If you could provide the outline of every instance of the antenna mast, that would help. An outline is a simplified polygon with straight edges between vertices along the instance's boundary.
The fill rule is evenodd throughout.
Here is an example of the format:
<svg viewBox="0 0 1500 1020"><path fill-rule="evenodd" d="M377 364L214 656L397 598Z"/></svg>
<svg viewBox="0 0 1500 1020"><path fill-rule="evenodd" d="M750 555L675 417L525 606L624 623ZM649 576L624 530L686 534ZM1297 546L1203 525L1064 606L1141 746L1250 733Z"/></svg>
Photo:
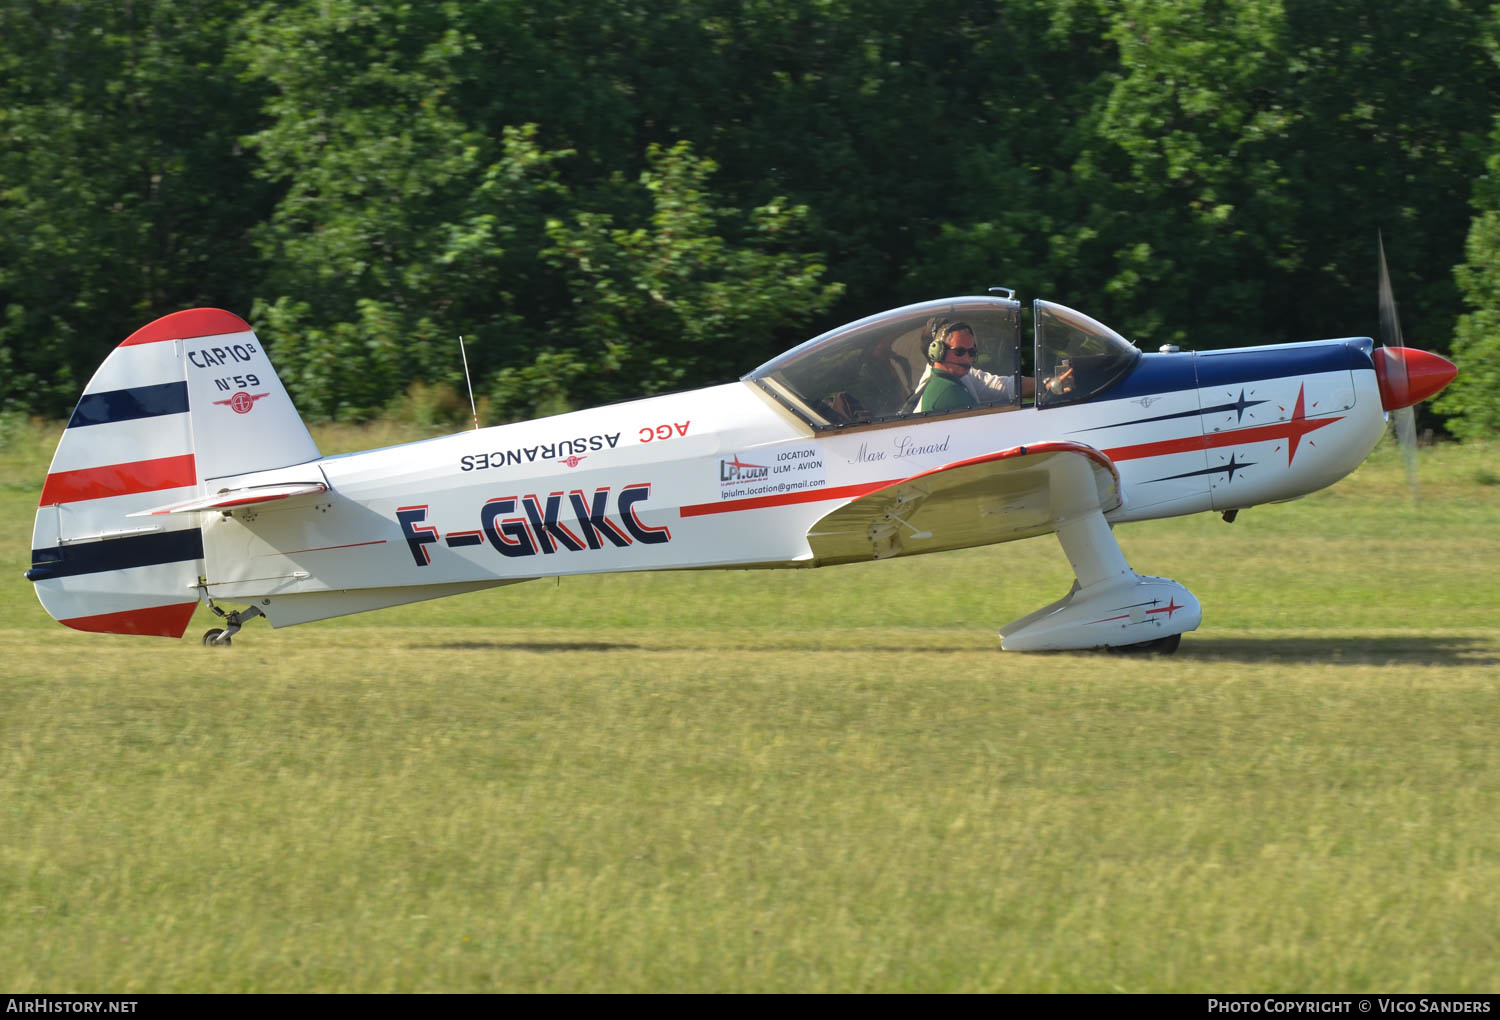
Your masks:
<svg viewBox="0 0 1500 1020"><path fill-rule="evenodd" d="M462 335L459 336L461 354L465 374L466 384L471 405L471 412L473 416L474 427L476 431L480 429L477 417L477 409L475 404L467 361L464 343Z"/></svg>

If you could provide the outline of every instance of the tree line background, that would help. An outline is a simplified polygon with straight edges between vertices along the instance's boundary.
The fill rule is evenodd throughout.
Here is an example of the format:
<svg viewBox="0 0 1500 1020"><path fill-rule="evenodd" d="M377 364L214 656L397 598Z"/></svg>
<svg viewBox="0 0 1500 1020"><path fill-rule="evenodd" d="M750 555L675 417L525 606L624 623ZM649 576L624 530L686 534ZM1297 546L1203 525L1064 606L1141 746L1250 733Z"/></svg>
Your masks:
<svg viewBox="0 0 1500 1020"><path fill-rule="evenodd" d="M120 339L156 316L194 305L223 306L252 320L300 409L310 418L367 418L408 399L413 382L462 388L461 334L490 423L736 377L792 344L840 323L899 304L1004 285L1080 308L1142 344L1207 348L1376 333L1377 233L1384 235L1408 343L1450 355L1462 371L1429 420L1465 437L1500 431L1500 64L1500 14L1486 2L1435 0L310 0L15 0L0 6L0 408L63 416L98 363Z"/></svg>

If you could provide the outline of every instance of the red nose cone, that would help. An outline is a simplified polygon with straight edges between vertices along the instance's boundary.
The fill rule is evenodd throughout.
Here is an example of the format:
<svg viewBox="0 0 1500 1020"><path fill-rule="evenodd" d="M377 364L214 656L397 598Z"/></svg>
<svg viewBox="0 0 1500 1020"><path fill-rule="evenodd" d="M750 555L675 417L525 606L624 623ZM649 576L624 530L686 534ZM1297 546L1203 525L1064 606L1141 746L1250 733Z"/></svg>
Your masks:
<svg viewBox="0 0 1500 1020"><path fill-rule="evenodd" d="M1454 379L1457 373L1457 366L1440 356L1416 349L1400 347L1381 347L1372 352L1383 408L1390 411L1410 406L1438 393Z"/></svg>

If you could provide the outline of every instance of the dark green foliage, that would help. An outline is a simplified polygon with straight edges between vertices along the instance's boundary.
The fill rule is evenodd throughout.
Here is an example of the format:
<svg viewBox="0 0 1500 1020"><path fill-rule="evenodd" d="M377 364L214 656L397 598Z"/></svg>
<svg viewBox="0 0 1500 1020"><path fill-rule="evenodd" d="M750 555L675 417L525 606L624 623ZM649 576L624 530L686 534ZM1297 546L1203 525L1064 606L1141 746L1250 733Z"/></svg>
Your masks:
<svg viewBox="0 0 1500 1020"><path fill-rule="evenodd" d="M248 234L270 209L271 191L251 177L252 165L238 138L259 123L262 88L238 78L226 54L243 4L218 0L163 0L122 5L30 0L0 6L0 310L0 403L51 414L68 409L97 363L113 345L153 316L210 300L247 313L258 271Z"/></svg>
<svg viewBox="0 0 1500 1020"><path fill-rule="evenodd" d="M1496 155L1491 155L1487 173L1476 190L1476 215L1468 236L1468 262L1458 268L1458 280L1472 311L1460 319L1451 352L1461 374L1435 404L1439 411L1453 416L1449 422L1454 433L1465 438L1500 434L1500 188L1500 130L1496 130Z"/></svg>
<svg viewBox="0 0 1500 1020"><path fill-rule="evenodd" d="M573 343L568 363L582 367L576 391L593 401L618 399L645 391L679 388L695 382L727 380L779 352L794 336L778 334L778 328L802 324L833 302L841 288L818 282L824 268L810 257L789 250L806 207L788 208L782 199L754 209L731 229L744 239L735 247L718 234L724 213L709 206L712 163L697 159L686 142L667 150L652 146L648 152L651 165L639 180L653 207L648 220L635 228L615 226L609 214L579 212L571 222L550 221L547 229L556 246L547 255L566 270L576 306L577 338L549 337L554 343Z"/></svg>
<svg viewBox="0 0 1500 1020"><path fill-rule="evenodd" d="M109 348L148 319L193 304L217 304L251 317L303 412L314 418L366 418L401 398L413 380L462 387L457 337L465 336L476 387L500 420L733 378L810 334L888 306L1000 284L1081 307L1141 341L1201 348L1375 332L1375 233L1383 231L1410 342L1458 356L1465 375L1441 408L1466 435L1500 426L1490 399L1500 289L1489 278L1497 204L1484 188L1499 75L1487 6L1467 0L1119 0L685 0L663 5L617 0L448 2L137 0L125 6L35 0L0 8L0 398L10 408L59 415Z"/></svg>
<svg viewBox="0 0 1500 1020"><path fill-rule="evenodd" d="M1467 261L1457 269L1457 280L1470 311L1459 320L1452 347L1453 359L1460 369L1460 375L1435 403L1435 410L1451 416L1448 423L1454 434L1467 438L1500 434L1500 267L1500 179L1500 117L1485 147L1489 155L1473 191L1473 218L1467 238ZM1497 11L1485 27L1484 42L1489 53L1500 53L1496 38L1500 15Z"/></svg>

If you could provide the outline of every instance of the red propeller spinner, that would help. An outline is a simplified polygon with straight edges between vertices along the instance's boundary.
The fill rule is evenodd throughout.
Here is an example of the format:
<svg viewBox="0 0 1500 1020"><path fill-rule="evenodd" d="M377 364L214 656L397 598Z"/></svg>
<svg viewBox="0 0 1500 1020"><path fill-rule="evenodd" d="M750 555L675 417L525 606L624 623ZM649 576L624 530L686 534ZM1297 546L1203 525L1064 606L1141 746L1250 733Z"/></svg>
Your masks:
<svg viewBox="0 0 1500 1020"><path fill-rule="evenodd" d="M1373 357L1383 408L1388 412L1413 405L1441 391L1456 377L1457 367L1445 358L1429 352L1406 347L1382 346L1374 350Z"/></svg>

